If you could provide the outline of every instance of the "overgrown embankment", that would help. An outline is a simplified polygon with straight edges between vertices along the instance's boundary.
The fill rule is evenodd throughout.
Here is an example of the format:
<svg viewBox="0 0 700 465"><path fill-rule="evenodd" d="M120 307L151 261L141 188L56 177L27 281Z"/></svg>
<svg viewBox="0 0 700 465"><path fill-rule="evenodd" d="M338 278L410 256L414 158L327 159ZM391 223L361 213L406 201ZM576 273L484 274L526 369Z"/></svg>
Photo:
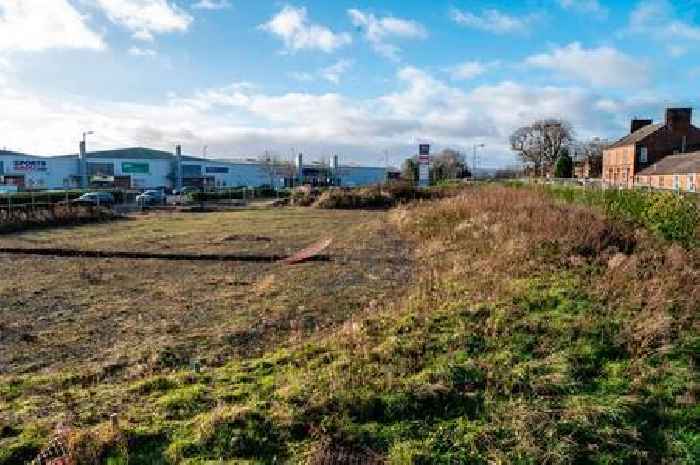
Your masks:
<svg viewBox="0 0 700 465"><path fill-rule="evenodd" d="M311 206L321 209L387 209L411 202L423 200L435 200L457 194L462 187L460 184L451 184L427 188L420 188L410 183L396 181L391 183L359 188L329 188L321 190L305 186L299 188L292 192L291 197L292 204L300 206Z"/></svg>
<svg viewBox="0 0 700 465"><path fill-rule="evenodd" d="M30 205L22 207L6 207L0 209L0 234L16 232L34 229L38 229L85 224L113 220L121 217L109 209L96 207L65 205L53 205L41 207L34 207Z"/></svg>
<svg viewBox="0 0 700 465"><path fill-rule="evenodd" d="M114 408L115 397L129 401L121 404L122 429L118 432L82 421L83 428L70 437L79 463L205 463L220 460L260 463L521 464L696 464L700 456L700 412L697 405L697 367L700 344L697 321L700 286L697 251L660 241L644 230L613 221L588 206L557 202L543 192L493 186L469 189L460 196L401 208L393 213L393 223L417 245L420 280L402 301L373 303L338 330L305 339L295 346L254 358L232 361L223 367L160 374L120 384L90 386L87 394L68 379L44 381L20 377L0 383L1 406L19 409L31 403L31 396L48 389L77 420ZM33 450L48 425L7 425L0 465Z"/></svg>

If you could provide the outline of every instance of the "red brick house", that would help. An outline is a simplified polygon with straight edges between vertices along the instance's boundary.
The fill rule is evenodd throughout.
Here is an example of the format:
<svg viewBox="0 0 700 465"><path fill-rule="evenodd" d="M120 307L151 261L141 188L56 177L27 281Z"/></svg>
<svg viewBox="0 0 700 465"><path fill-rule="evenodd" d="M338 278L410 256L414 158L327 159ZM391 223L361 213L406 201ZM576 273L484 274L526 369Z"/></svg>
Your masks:
<svg viewBox="0 0 700 465"><path fill-rule="evenodd" d="M603 151L603 180L607 185L633 188L635 177L638 173L666 157L670 155L686 153L695 150L700 150L700 129L692 125L692 108L668 108L666 112L665 122L655 124L650 120L642 120L636 119L632 121L630 134L621 139Z"/></svg>

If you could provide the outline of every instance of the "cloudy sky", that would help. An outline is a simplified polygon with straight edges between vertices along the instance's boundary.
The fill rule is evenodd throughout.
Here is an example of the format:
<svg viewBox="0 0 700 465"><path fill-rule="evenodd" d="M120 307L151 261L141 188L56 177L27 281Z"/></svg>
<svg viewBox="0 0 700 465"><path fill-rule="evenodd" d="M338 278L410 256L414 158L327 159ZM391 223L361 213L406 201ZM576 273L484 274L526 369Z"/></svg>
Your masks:
<svg viewBox="0 0 700 465"><path fill-rule="evenodd" d="M288 3L269 0L0 0L0 147L44 155L74 152L83 131L93 130L88 147L98 149L139 145L170 150L180 142L188 153L200 154L206 145L210 156L226 158L251 157L269 149L287 157L293 148L315 158L338 152L345 160L383 166L385 150L396 165L421 142L468 151L476 144L484 144L483 166L502 166L514 161L506 143L509 134L520 125L537 118L562 117L571 121L579 138L623 136L633 115L660 118L666 105L697 105L700 88L700 0L531 0L519 1L299 0Z"/></svg>

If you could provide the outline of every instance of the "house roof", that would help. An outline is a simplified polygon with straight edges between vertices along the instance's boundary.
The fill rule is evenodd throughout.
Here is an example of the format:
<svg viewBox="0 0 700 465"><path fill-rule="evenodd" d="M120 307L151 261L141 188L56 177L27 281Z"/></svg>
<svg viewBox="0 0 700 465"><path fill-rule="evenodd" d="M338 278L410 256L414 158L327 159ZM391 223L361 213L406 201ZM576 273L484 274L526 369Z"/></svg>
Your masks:
<svg viewBox="0 0 700 465"><path fill-rule="evenodd" d="M666 175L677 174L700 173L700 152L693 152L684 154L668 156L662 159L653 165L639 172L638 175L642 176L653 175Z"/></svg>
<svg viewBox="0 0 700 465"><path fill-rule="evenodd" d="M645 126L630 134L626 136L609 146L608 149L612 149L635 144L641 141L661 129L665 127L665 123L658 123Z"/></svg>

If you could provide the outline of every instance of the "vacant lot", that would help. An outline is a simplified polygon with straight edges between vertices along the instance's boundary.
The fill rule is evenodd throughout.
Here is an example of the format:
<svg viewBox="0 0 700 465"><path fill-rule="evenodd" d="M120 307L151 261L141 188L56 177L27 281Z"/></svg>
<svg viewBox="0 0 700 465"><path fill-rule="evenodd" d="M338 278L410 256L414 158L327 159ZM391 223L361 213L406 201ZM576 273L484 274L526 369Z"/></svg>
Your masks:
<svg viewBox="0 0 700 465"><path fill-rule="evenodd" d="M382 212L339 212L293 209L265 209L201 214L151 214L113 223L0 237L1 247L48 247L155 252L289 254L325 238L333 238L330 262L315 262L294 266L266 263L179 262L150 260L74 259L0 255L0 266L4 271L0 286L0 374L53 370L64 367L111 376L127 370L150 370L188 364L195 358L213 364L231 353L259 351L298 335L320 331L373 302L386 299L400 285L405 284L409 268L405 250L396 239L388 239Z"/></svg>
<svg viewBox="0 0 700 465"><path fill-rule="evenodd" d="M325 237L335 237L330 260L288 267L277 264L243 264L5 258L4 269L12 269L1 295L4 374L0 375L0 465L18 464L34 456L60 421L73 427L66 435L77 465L330 464L446 465L529 464L698 464L700 455L697 367L699 362L700 254L685 241L664 240L659 231L597 207L558 200L549 192L479 185L451 198L401 207L388 213L286 209L193 215L149 216L120 223L5 238L10 245L202 252L288 253ZM118 413L119 425L113 428L109 414Z"/></svg>

